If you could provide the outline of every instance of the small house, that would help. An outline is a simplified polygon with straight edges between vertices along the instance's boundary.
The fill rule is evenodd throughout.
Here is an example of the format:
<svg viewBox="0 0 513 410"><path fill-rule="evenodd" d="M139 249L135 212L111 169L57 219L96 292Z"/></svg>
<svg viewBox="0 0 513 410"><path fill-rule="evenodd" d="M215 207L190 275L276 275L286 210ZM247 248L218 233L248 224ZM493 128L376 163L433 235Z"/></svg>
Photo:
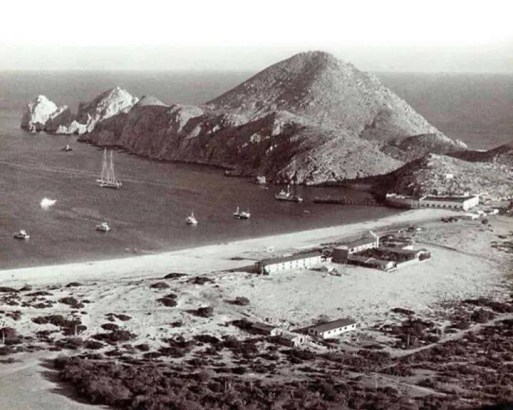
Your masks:
<svg viewBox="0 0 513 410"><path fill-rule="evenodd" d="M289 347L298 347L304 344L307 340L307 336L292 332L284 331L278 337L278 339L279 343Z"/></svg>
<svg viewBox="0 0 513 410"><path fill-rule="evenodd" d="M353 319L349 318L345 318L313 326L307 329L309 335L324 339L333 338L338 336L346 332L350 331L355 330L357 326L357 322Z"/></svg>
<svg viewBox="0 0 513 410"><path fill-rule="evenodd" d="M379 238L373 238L362 238L345 244L338 247L334 248L332 255L332 262L337 263L348 263L348 257L353 254L367 250L377 248L379 245Z"/></svg>

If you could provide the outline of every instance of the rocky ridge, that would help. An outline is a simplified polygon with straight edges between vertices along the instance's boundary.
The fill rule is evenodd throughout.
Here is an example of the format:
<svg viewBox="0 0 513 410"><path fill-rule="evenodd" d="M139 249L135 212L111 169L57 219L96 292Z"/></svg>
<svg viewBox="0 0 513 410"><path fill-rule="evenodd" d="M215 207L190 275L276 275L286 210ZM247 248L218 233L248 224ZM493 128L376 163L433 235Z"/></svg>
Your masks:
<svg viewBox="0 0 513 410"><path fill-rule="evenodd" d="M410 160L418 158L430 152L445 153L464 149L465 145L446 137L374 77L358 70L352 65L323 52L308 52L298 54L266 69L219 97L201 106L174 104L167 106L154 97L145 97L139 102L127 92L118 88L105 92L89 103L81 104L77 114L71 121L51 121L41 128L47 132L83 134L80 140L103 146L116 146L142 156L164 160L174 160L215 165L230 168L235 175L265 175L269 180L278 181L283 180L313 184L355 179L392 172Z"/></svg>

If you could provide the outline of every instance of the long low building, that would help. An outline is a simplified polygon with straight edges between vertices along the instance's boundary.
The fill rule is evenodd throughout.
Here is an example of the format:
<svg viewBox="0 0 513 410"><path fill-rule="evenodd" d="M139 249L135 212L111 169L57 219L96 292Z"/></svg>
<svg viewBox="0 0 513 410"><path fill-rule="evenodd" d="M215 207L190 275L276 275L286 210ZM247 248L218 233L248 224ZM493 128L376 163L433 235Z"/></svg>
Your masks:
<svg viewBox="0 0 513 410"><path fill-rule="evenodd" d="M419 199L419 207L436 208L446 208L451 209L462 210L466 211L478 205L480 200L479 196L424 196Z"/></svg>
<svg viewBox="0 0 513 410"><path fill-rule="evenodd" d="M434 195L418 197L409 196L405 196L393 193L386 194L385 203L393 207L406 208L445 208L449 209L462 210L466 211L478 205L480 201L479 195L445 196L436 196Z"/></svg>
<svg viewBox="0 0 513 410"><path fill-rule="evenodd" d="M257 271L262 274L270 274L294 270L308 269L321 265L323 256L321 252L311 252L281 257L265 259L256 263Z"/></svg>
<svg viewBox="0 0 513 410"><path fill-rule="evenodd" d="M357 322L353 319L349 318L345 318L309 327L307 331L310 335L324 339L337 337L339 335L352 330L355 330L357 326Z"/></svg>

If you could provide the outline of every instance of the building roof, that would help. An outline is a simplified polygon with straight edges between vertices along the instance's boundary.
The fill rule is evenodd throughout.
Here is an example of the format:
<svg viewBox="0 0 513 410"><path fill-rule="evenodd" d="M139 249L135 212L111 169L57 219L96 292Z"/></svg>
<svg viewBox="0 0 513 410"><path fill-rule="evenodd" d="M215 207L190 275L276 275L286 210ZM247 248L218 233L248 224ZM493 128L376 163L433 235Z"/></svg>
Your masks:
<svg viewBox="0 0 513 410"><path fill-rule="evenodd" d="M297 333L286 331L285 331L281 333L280 336L282 339L293 340L297 338L303 336Z"/></svg>
<svg viewBox="0 0 513 410"><path fill-rule="evenodd" d="M336 329L357 323L356 320L349 318L345 318L343 319L339 319L329 322L313 326L309 328L320 332L325 332L327 331Z"/></svg>
<svg viewBox="0 0 513 410"><path fill-rule="evenodd" d="M310 258L322 256L322 254L319 250L314 252L302 253L286 256L271 258L261 260L260 263L267 265L273 264L290 261L296 260L300 260Z"/></svg>
<svg viewBox="0 0 513 410"><path fill-rule="evenodd" d="M394 264L394 261L379 259L373 257L363 256L354 255L350 255L349 257L349 261L354 261L376 266L383 266L385 267L391 264Z"/></svg>
<svg viewBox="0 0 513 410"><path fill-rule="evenodd" d="M252 322L251 324L251 328L258 330L269 332L277 328L276 326L273 326L269 324L258 322Z"/></svg>
<svg viewBox="0 0 513 410"><path fill-rule="evenodd" d="M420 197L420 201L425 201L423 200L431 201L435 201L454 202L458 202L462 203L470 199L476 198L476 196L426 196L421 198Z"/></svg>
<svg viewBox="0 0 513 410"><path fill-rule="evenodd" d="M388 248L384 250L387 252L398 254L415 254L423 252L428 252L427 249L423 248L419 249L413 249L395 248Z"/></svg>
<svg viewBox="0 0 513 410"><path fill-rule="evenodd" d="M348 248L353 248L368 244L375 243L377 240L374 238L361 238L350 242L348 242L339 247L343 249Z"/></svg>

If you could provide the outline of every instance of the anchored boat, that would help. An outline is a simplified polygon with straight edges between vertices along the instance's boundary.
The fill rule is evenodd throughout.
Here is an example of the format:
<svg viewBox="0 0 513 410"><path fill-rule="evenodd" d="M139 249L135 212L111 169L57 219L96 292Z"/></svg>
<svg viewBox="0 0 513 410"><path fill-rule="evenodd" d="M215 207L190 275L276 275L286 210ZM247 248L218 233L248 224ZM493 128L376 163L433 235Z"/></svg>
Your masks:
<svg viewBox="0 0 513 410"><path fill-rule="evenodd" d="M97 182L101 188L111 188L118 189L122 186L122 182L116 178L114 168L113 156L113 152L110 150L110 156L108 160L107 150L105 147L104 152L101 175Z"/></svg>
<svg viewBox="0 0 513 410"><path fill-rule="evenodd" d="M275 199L277 200L293 202L303 202L303 198L296 193L297 192L292 192L290 188L290 185L287 185L287 189L285 190L282 189L279 193L275 194Z"/></svg>
<svg viewBox="0 0 513 410"><path fill-rule="evenodd" d="M251 214L250 214L249 210L243 211L240 210L239 205L236 210L233 214L234 217L238 219L250 219Z"/></svg>
<svg viewBox="0 0 513 410"><path fill-rule="evenodd" d="M105 222L101 222L100 224L96 225L96 229L97 231L107 233L105 232L110 232L111 230L110 226Z"/></svg>
<svg viewBox="0 0 513 410"><path fill-rule="evenodd" d="M14 233L13 236L15 239L22 240L27 240L30 238L30 234L29 236L26 231L22 229L18 232Z"/></svg>
<svg viewBox="0 0 513 410"><path fill-rule="evenodd" d="M195 217L193 212L191 212L191 215L186 217L186 221L185 219L186 224L191 225L196 225L198 224L198 220Z"/></svg>

